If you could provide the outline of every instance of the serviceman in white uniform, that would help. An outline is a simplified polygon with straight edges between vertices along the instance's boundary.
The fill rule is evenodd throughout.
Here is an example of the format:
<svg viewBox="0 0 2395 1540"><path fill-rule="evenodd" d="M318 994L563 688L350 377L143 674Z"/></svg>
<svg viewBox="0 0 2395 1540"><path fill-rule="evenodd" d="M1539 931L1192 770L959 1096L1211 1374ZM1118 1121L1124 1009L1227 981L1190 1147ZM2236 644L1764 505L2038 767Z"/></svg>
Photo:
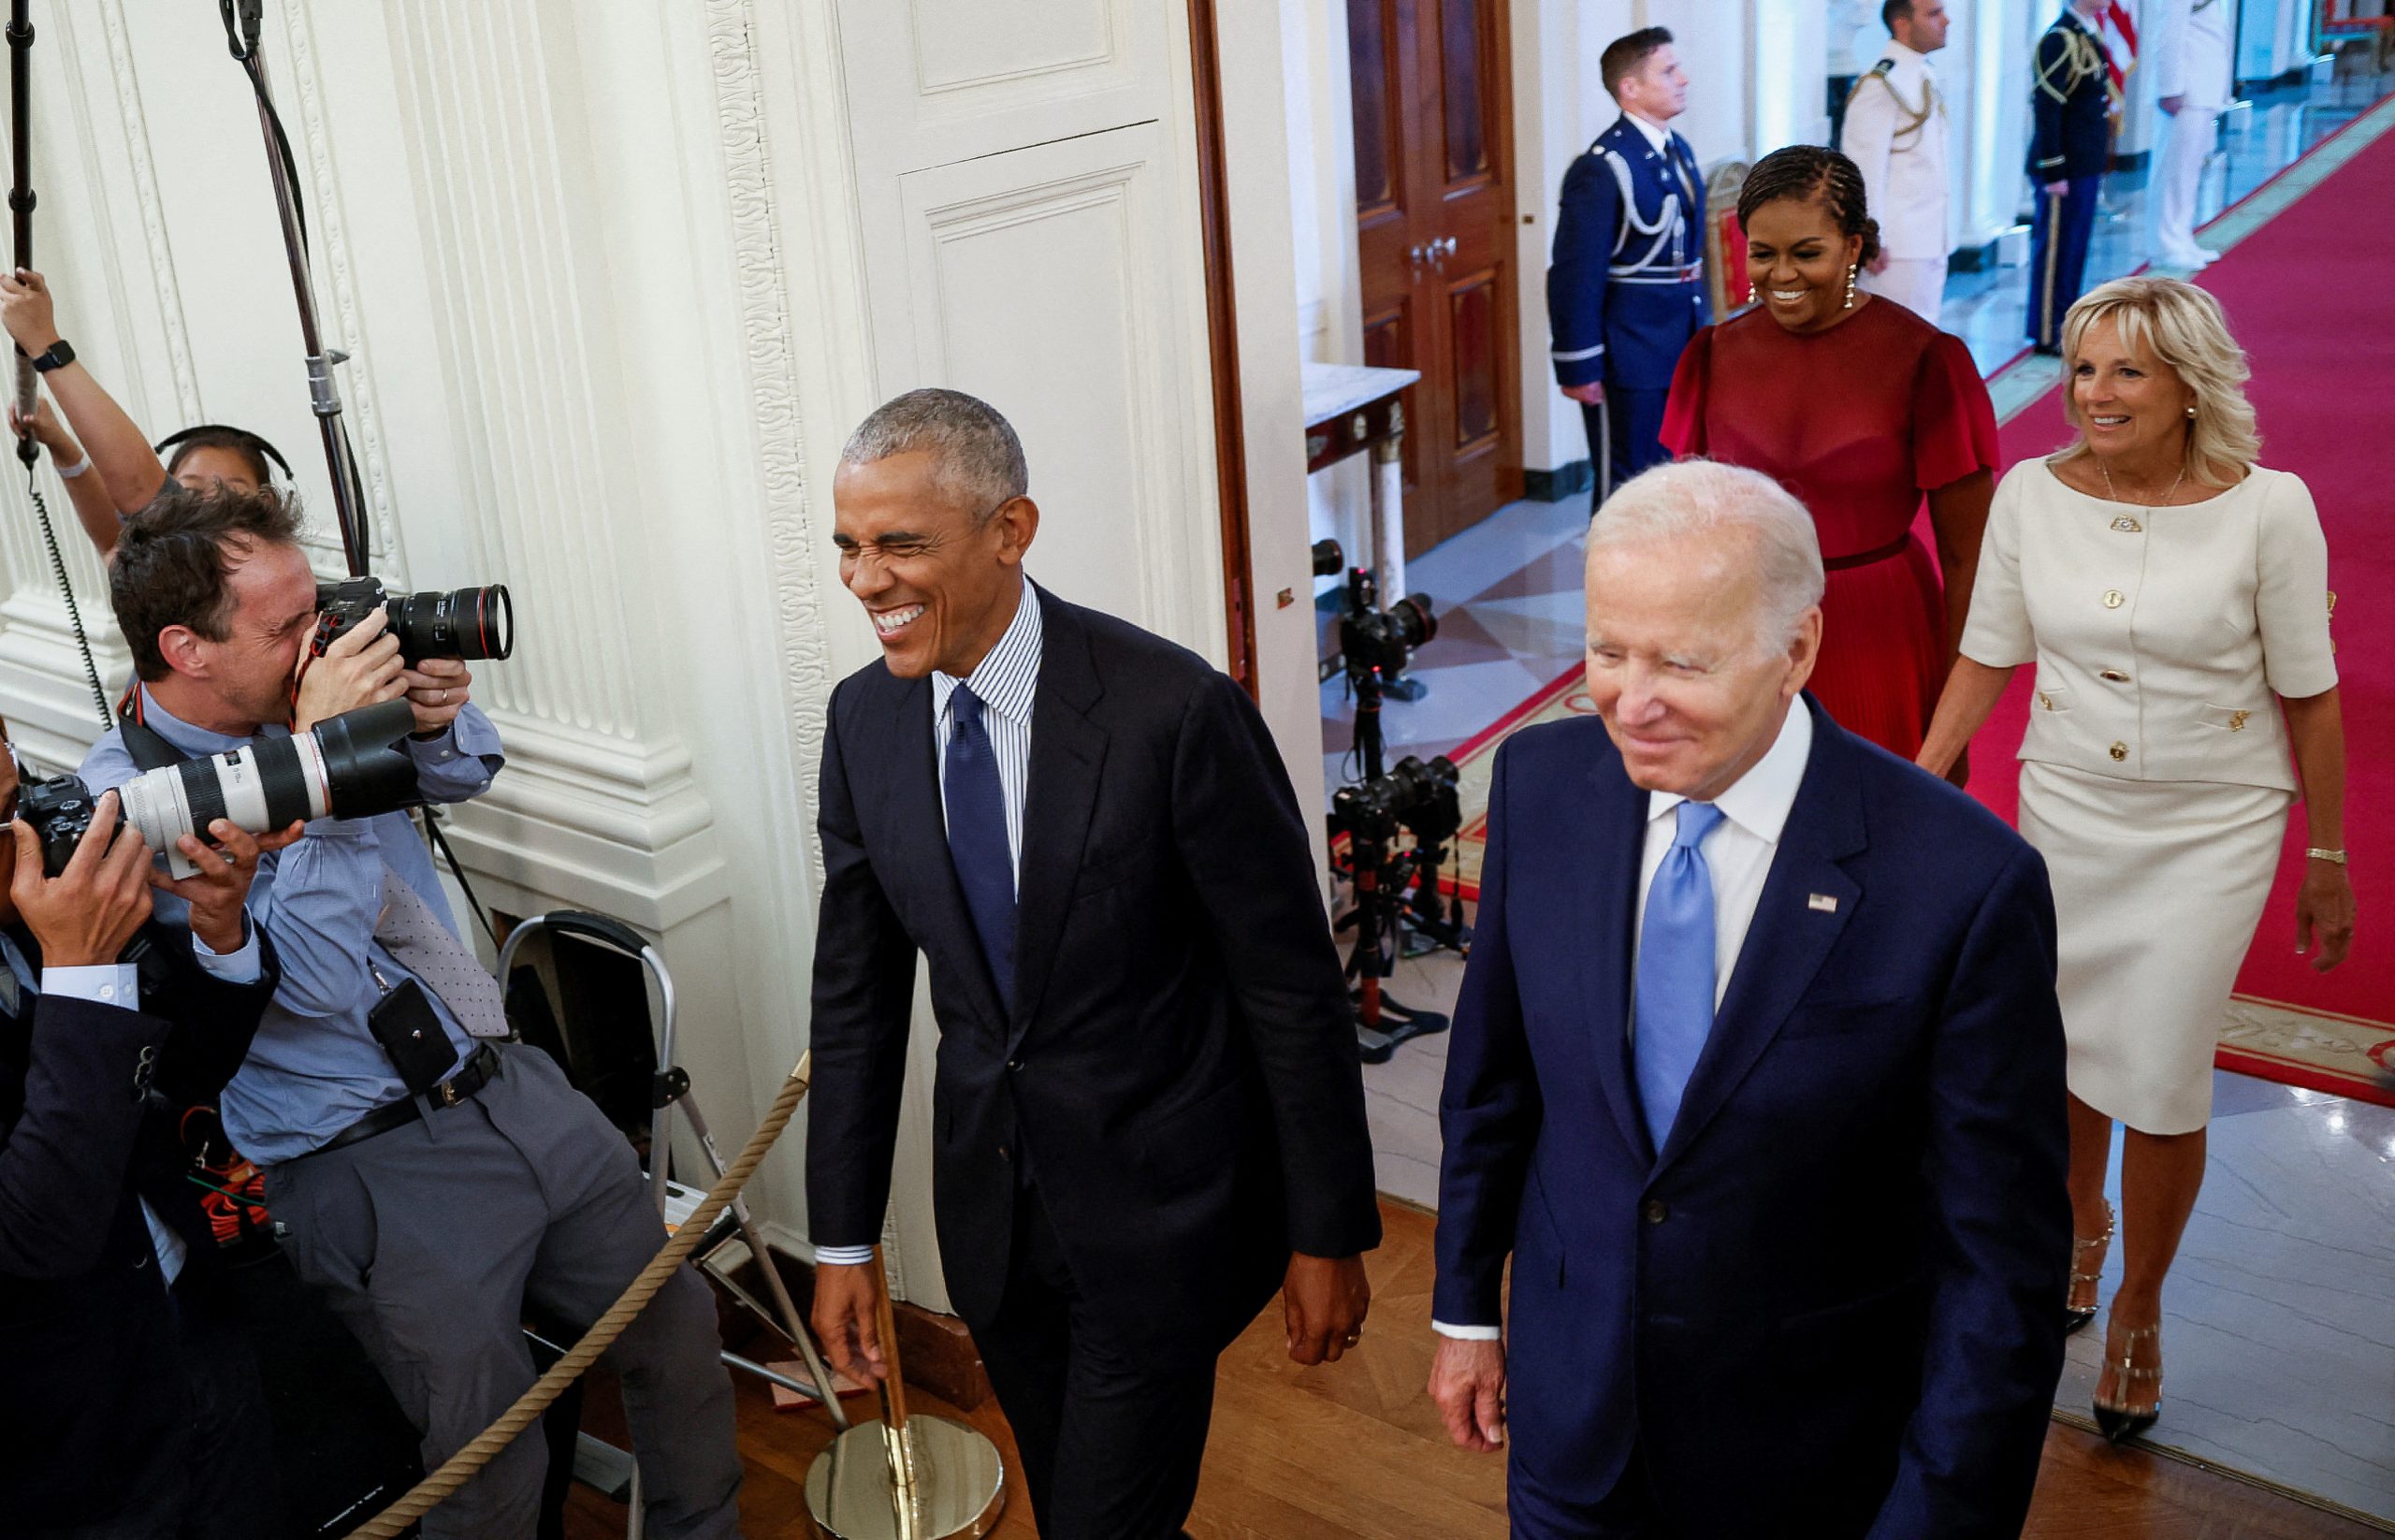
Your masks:
<svg viewBox="0 0 2395 1540"><path fill-rule="evenodd" d="M2150 16L2157 105L2171 119L2156 180L2157 264L2164 267L2199 270L2219 255L2196 244L2193 231L2199 180L2214 142L2217 116L2234 100L2230 0L2160 0Z"/></svg>
<svg viewBox="0 0 2395 1540"><path fill-rule="evenodd" d="M1858 80L1846 106L1839 148L1862 171L1869 215L1878 221L1880 253L1861 281L1865 290L1893 299L1938 325L1949 256L1948 117L1928 55L1944 47L1950 21L1945 0L1886 0L1880 12L1892 39L1880 60Z"/></svg>

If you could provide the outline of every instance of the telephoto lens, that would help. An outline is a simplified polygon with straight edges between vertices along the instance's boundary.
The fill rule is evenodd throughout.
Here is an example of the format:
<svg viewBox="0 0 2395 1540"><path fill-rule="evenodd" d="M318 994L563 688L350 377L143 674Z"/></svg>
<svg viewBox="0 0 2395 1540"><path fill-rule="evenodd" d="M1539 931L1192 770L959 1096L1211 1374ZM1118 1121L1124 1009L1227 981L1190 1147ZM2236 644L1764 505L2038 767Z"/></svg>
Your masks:
<svg viewBox="0 0 2395 1540"><path fill-rule="evenodd" d="M1343 552L1337 539L1327 538L1314 543L1310 552L1313 574L1316 576L1328 576L1339 574L1344 567Z"/></svg>
<svg viewBox="0 0 2395 1540"><path fill-rule="evenodd" d="M187 832L208 843L210 825L220 817L254 835L323 817L361 818L393 810L417 801L416 765L399 744L415 724L410 705L403 699L377 704L325 719L308 734L254 739L234 748L147 772L121 787L123 819L138 829L152 849L166 854L172 876L185 879L197 871L176 843Z"/></svg>

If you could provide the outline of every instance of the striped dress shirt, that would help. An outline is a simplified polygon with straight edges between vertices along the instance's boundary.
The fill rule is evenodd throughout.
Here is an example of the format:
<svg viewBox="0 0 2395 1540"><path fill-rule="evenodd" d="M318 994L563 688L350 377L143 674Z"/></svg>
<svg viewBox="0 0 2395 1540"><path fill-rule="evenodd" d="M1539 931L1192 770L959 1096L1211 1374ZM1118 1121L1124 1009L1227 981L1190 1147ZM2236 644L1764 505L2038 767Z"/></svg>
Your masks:
<svg viewBox="0 0 2395 1540"><path fill-rule="evenodd" d="M1010 860L1019 888L1034 705L1042 653L1042 625L1038 597L1027 580L1023 586L1016 614L1001 638L971 674L963 679L936 670L932 675L933 705L944 825L946 821L945 775L947 752L953 729L952 698L959 684L966 685L984 705L982 719L999 772ZM816 1261L820 1265L862 1265L872 1260L872 1247L817 1247Z"/></svg>
<svg viewBox="0 0 2395 1540"><path fill-rule="evenodd" d="M966 685L984 705L983 721L999 773L1010 859L1019 886L1034 703L1042 654L1041 609L1036 593L1027 580L1023 585L1015 617L997 643L966 678L935 671L932 676L935 724L945 824L946 758L954 724L952 700L958 685Z"/></svg>

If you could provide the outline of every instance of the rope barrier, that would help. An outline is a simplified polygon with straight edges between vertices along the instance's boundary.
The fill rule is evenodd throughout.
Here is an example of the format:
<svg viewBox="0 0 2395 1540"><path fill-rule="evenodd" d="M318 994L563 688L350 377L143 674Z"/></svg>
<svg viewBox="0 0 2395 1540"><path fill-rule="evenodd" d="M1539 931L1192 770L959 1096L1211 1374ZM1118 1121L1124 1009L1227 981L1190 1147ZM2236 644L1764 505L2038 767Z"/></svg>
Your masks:
<svg viewBox="0 0 2395 1540"><path fill-rule="evenodd" d="M344 1540L396 1540L421 1516L456 1492L533 1421L611 1345L709 1231L716 1218L739 1192L781 1133L809 1087L811 1053L803 1055L752 1138L695 1210L613 1305L563 1357L493 1423L403 1496L346 1536Z"/></svg>

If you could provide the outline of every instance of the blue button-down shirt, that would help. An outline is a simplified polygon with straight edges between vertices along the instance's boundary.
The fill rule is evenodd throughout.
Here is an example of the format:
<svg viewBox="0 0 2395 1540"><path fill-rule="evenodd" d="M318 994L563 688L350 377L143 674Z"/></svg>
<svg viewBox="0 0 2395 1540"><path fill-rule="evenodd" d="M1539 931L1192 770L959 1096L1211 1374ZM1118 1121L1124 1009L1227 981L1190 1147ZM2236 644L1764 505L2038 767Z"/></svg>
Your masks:
<svg viewBox="0 0 2395 1540"><path fill-rule="evenodd" d="M247 1059L220 1099L226 1132L247 1156L263 1167L306 1155L370 1111L408 1095L367 1022L383 993L368 971L370 962L394 988L411 975L375 937L386 863L454 932L457 930L426 845L404 812L361 820L317 819L298 844L263 857L248 900L251 916L272 938L283 965L283 981L262 1020ZM418 765L420 792L428 802L461 803L485 790L504 762L500 735L479 708L468 704L441 739L401 741ZM158 705L144 688L142 720L168 743L190 756L211 755L247 741L181 721ZM94 747L80 772L94 794L132 779L140 771L113 729ZM428 986L424 993L461 1058L472 1040ZM171 924L185 922L182 901L161 892L153 897L156 916ZM287 728L270 725L259 736L287 735Z"/></svg>

